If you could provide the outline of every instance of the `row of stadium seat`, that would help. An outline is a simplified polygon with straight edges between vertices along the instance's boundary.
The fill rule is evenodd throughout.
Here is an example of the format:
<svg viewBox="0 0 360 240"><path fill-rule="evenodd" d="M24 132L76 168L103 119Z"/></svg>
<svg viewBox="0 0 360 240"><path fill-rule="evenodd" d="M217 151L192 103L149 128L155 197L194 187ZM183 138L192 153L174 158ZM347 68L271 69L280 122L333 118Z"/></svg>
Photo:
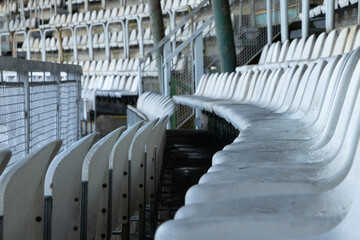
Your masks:
<svg viewBox="0 0 360 240"><path fill-rule="evenodd" d="M32 152L24 158L16 162L10 160L8 166L4 169L11 155L10 151L0 151L0 238L5 239L27 239L31 240L46 239L105 239L115 230L128 228L131 216L137 216L145 231L145 208L151 207L158 189L159 175L162 163L165 140L165 130L168 120L166 116L147 123L139 122L127 130L123 127L115 130L97 142L98 133L91 134L75 143L63 152L57 155L62 143L58 140L50 143Z"/></svg>
<svg viewBox="0 0 360 240"><path fill-rule="evenodd" d="M262 51L258 65L246 65L237 68L237 71L245 71L253 67L257 68L268 67L272 66L276 67L280 65L285 67L290 64L294 64L300 61L315 59L324 58L344 53L347 53L360 46L360 33L358 24L351 27L344 27L339 33L336 29L327 34L323 32L316 38L314 34L307 38L295 39L291 41L287 40L283 43L277 42L270 45L266 45Z"/></svg>
<svg viewBox="0 0 360 240"><path fill-rule="evenodd" d="M133 126L136 122L128 121L134 117L128 115L130 110L130 114L134 114L140 119L145 121L149 121L166 116L172 116L175 111L175 104L172 98L165 96L160 95L152 92L145 92L139 96L137 102L136 107L129 105L127 107L127 122L128 126Z"/></svg>
<svg viewBox="0 0 360 240"><path fill-rule="evenodd" d="M109 42L109 47L114 48L125 48L125 35L123 31L110 32L108 40ZM194 23L194 27L192 30L190 25L186 24L183 29L178 29L176 41L185 41L191 34L196 28L201 26L202 22ZM103 32L99 34L97 33L93 34L92 42L92 46L94 49L101 48L105 48L106 44L105 33ZM129 46L136 46L140 44L140 32L136 29L130 30L128 42ZM80 35L79 33L76 40L78 49L85 50L89 49L88 34ZM45 48L46 52L53 51L57 51L59 43L57 38L53 37L49 37L44 41L46 41ZM30 52L42 52L42 40L39 38L34 38L30 37ZM142 39L143 45L153 45L153 36L151 27L147 27L144 31L142 36L143 40ZM62 40L62 46L63 50L74 50L74 36L65 36ZM23 41L21 48L18 48L17 51L22 52L27 52L27 41ZM211 28L212 29L213 25L209 25L207 29L202 33L207 37ZM165 34L168 34L170 31L170 25L165 30ZM211 36L215 36L215 31L211 31Z"/></svg>
<svg viewBox="0 0 360 240"><path fill-rule="evenodd" d="M359 221L360 211L359 173L360 125L360 47L351 52L317 60L300 62L287 68L280 67L249 70L242 72L204 75L194 96L174 96L175 102L205 110L222 118L240 130L239 136L229 145L213 156L211 168L201 178L198 184L189 189L186 194L185 205L176 212L175 220L162 224L156 234L155 240L176 239L322 239L359 239L360 233L355 223Z"/></svg>

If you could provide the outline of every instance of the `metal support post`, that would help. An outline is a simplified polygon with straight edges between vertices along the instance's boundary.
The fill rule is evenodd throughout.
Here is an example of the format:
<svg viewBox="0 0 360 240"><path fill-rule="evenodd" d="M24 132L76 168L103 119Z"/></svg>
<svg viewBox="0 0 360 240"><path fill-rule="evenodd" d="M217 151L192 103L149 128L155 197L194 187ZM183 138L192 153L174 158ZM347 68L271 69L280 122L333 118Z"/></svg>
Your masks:
<svg viewBox="0 0 360 240"><path fill-rule="evenodd" d="M195 87L194 92L196 92L199 82L204 73L204 58L203 53L204 49L203 42L203 35L201 34L195 39L194 44L194 58L195 62L194 66L195 76ZM199 129L201 124L200 125L200 120L201 112L197 107L196 109L196 113L195 118L196 116L195 125L196 129Z"/></svg>
<svg viewBox="0 0 360 240"><path fill-rule="evenodd" d="M309 33L309 15L310 1L308 0L302 0L302 38L304 38L308 37Z"/></svg>
<svg viewBox="0 0 360 240"><path fill-rule="evenodd" d="M164 46L164 54L163 52L164 58L164 79L163 83L160 83L160 86L163 86L162 91L162 95L166 96L170 96L169 86L171 79L171 74L170 63L171 59L167 59L167 56L169 56L171 52L171 43L168 41Z"/></svg>
<svg viewBox="0 0 360 240"><path fill-rule="evenodd" d="M288 1L286 0L280 0L280 8L281 32L281 38L282 42L284 42L289 39L288 20Z"/></svg>
<svg viewBox="0 0 360 240"><path fill-rule="evenodd" d="M217 46L218 46L221 69L222 72L234 72L237 65L234 38L232 25L230 11L230 6L228 1L218 0L212 0L213 9L213 13L215 21L216 34L217 40Z"/></svg>
<svg viewBox="0 0 360 240"><path fill-rule="evenodd" d="M30 131L31 133L30 124L30 95L29 72L22 71L18 71L17 73L18 79L19 82L23 82L24 84L24 93L25 101L24 108L25 124L26 128L25 137L25 151L27 155L30 151ZM32 72L31 74L31 79L32 77Z"/></svg>
<svg viewBox="0 0 360 240"><path fill-rule="evenodd" d="M139 42L139 50L141 57L144 57L144 52L143 35L143 30L142 21L142 17L137 17L138 30Z"/></svg>
<svg viewBox="0 0 360 240"><path fill-rule="evenodd" d="M325 15L326 21L326 31L329 32L333 30L335 26L335 19L334 15L335 11L335 0L327 0L326 5L326 17Z"/></svg>
<svg viewBox="0 0 360 240"><path fill-rule="evenodd" d="M271 44L272 42L273 35L272 26L272 6L271 2L273 1L269 0L266 0L267 17L267 34L268 44Z"/></svg>

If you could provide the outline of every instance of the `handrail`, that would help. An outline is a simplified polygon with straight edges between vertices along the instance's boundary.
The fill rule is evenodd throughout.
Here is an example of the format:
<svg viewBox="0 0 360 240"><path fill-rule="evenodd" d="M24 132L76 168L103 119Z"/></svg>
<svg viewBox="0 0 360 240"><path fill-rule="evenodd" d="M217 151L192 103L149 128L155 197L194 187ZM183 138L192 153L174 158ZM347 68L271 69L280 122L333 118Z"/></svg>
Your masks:
<svg viewBox="0 0 360 240"><path fill-rule="evenodd" d="M16 58L0 56L0 70L13 71L37 72L66 72L77 73L81 74L82 72L82 68L78 65L74 65L62 64L46 62L30 60L25 60L18 58Z"/></svg>
<svg viewBox="0 0 360 240"><path fill-rule="evenodd" d="M153 48L142 58L140 59L139 64L141 64L145 62L147 58L148 58L160 48L164 46L166 42L168 42L170 39L172 35L176 34L177 31L186 24L187 20L188 21L195 16L194 15L198 13L203 7L206 3L210 2L210 0L204 0L191 12L172 30L171 30L169 34L167 35Z"/></svg>

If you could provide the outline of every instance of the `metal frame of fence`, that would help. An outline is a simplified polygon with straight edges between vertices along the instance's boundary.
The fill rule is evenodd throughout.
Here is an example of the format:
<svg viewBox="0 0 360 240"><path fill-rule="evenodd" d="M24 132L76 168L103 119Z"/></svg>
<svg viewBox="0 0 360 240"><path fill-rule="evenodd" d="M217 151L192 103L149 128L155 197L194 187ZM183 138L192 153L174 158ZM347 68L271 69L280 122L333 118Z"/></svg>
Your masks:
<svg viewBox="0 0 360 240"><path fill-rule="evenodd" d="M62 149L65 149L80 138L81 90L81 80L82 70L80 66L68 65L19 59L7 57L0 57L0 150L5 149L11 149L13 153L12 161L17 161L33 150L47 143L56 139L63 140Z"/></svg>

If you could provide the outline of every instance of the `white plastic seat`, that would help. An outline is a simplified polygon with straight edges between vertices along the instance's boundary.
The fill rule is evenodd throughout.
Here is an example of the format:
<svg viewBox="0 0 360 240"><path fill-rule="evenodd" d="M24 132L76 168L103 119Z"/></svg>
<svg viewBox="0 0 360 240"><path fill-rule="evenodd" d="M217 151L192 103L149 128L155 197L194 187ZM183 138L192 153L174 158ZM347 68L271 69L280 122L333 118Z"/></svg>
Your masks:
<svg viewBox="0 0 360 240"><path fill-rule="evenodd" d="M116 41L117 43L117 47L121 48L122 47L124 46L124 33L122 30L118 33Z"/></svg>
<svg viewBox="0 0 360 240"><path fill-rule="evenodd" d="M83 162L89 150L96 140L99 134L100 133L93 133L76 142L67 149L54 158L47 171L44 186L45 208L51 208L51 215L45 215L45 229L49 230L48 233L51 233L51 239L68 239L66 238L80 239L80 231L74 231L74 227L80 228L81 223L79 218L81 193L81 174Z"/></svg>
<svg viewBox="0 0 360 240"><path fill-rule="evenodd" d="M110 18L113 20L117 19L118 13L118 8L113 8L111 12L111 14Z"/></svg>
<svg viewBox="0 0 360 240"><path fill-rule="evenodd" d="M136 15L137 9L137 5L133 5L131 8L129 15L132 16Z"/></svg>
<svg viewBox="0 0 360 240"><path fill-rule="evenodd" d="M347 40L350 31L351 30L347 27L340 31L340 32L337 38L336 42L334 46L334 49L332 53L333 56L336 55L344 53L344 51Z"/></svg>
<svg viewBox="0 0 360 240"><path fill-rule="evenodd" d="M323 32L317 38L314 45L313 51L311 55L311 59L316 59L320 57L323 50L323 48L325 41L327 37L327 33Z"/></svg>
<svg viewBox="0 0 360 240"><path fill-rule="evenodd" d="M0 215L3 220L2 225L2 239L43 239L43 224L38 223L43 220L44 213L44 203L43 199L44 193L44 184L45 176L48 166L59 150L61 145L61 141L54 141L32 152L22 159L8 166L0 177ZM21 197L18 196L21 192Z"/></svg>
<svg viewBox="0 0 360 240"><path fill-rule="evenodd" d="M359 26L357 25L355 25L351 27L347 40L344 50L344 53L348 53L348 52L352 51L354 45L355 39L356 41L356 36L358 32Z"/></svg>
<svg viewBox="0 0 360 240"><path fill-rule="evenodd" d="M112 32L114 33L110 33L110 47L117 47L117 41L118 33L116 32Z"/></svg>
<svg viewBox="0 0 360 240"><path fill-rule="evenodd" d="M129 179L129 155L128 155L130 147L134 137L142 122L139 122L126 130L118 139L115 143L111 151L109 159L109 173L112 177L112 187L108 190L112 193L108 196L112 196L111 201L111 209L108 211L111 212L111 221L107 224L110 224L109 228L112 230L120 229L118 228L123 224L128 223L128 201L129 191L128 187Z"/></svg>
<svg viewBox="0 0 360 240"><path fill-rule="evenodd" d="M125 129L123 127L113 131L94 144L86 156L82 166L81 181L82 179L82 190L81 221L83 224L80 231L86 234L87 237L93 239L98 238L100 239L107 234L107 221L108 209L107 205L109 180L109 157L112 149L116 141Z"/></svg>
<svg viewBox="0 0 360 240"><path fill-rule="evenodd" d="M129 39L129 44L130 46L135 45L139 44L138 43L138 39L137 37L138 33L136 29L134 29L130 32Z"/></svg>
<svg viewBox="0 0 360 240"><path fill-rule="evenodd" d="M329 57L333 55L332 54L335 44L337 37L337 32L336 30L332 30L327 36L322 49L323 49L320 57L323 58Z"/></svg>
<svg viewBox="0 0 360 240"><path fill-rule="evenodd" d="M98 39L99 41L99 36L97 33L93 35L92 44L94 45L91 47L95 48L99 48Z"/></svg>
<svg viewBox="0 0 360 240"><path fill-rule="evenodd" d="M104 19L104 11L102 8L100 11L99 9L97 16L96 21L100 22L101 21L106 21L106 19Z"/></svg>

